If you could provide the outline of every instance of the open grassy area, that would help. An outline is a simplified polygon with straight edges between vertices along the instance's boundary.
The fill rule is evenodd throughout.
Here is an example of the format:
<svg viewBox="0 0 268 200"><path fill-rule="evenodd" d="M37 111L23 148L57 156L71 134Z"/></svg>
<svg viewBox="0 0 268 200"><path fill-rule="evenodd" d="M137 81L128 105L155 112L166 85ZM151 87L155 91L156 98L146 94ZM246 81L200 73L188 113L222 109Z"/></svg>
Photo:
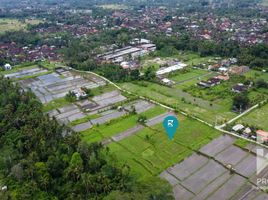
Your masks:
<svg viewBox="0 0 268 200"><path fill-rule="evenodd" d="M180 115L179 114L180 125L174 138L172 141L169 140L161 124L159 124L151 128L146 128L137 133L137 134L127 138L117 143L112 143L108 146L122 164L126 164L130 165L133 173L134 174L141 179L145 179L151 176L157 175L170 166L181 161L188 156L192 154L194 149L198 149L202 146L207 143L213 138L217 137L220 133L211 128L200 123Z"/></svg>
<svg viewBox="0 0 268 200"><path fill-rule="evenodd" d="M47 112L51 110L63 107L67 105L72 104L68 101L63 97L63 98L56 99L52 101L51 101L48 103L44 104L43 109L44 112Z"/></svg>
<svg viewBox="0 0 268 200"><path fill-rule="evenodd" d="M81 135L84 140L88 142L99 142L112 136L123 132L131 128L132 128L138 124L137 122L139 115L128 115L115 120L113 120L109 123L103 124L104 125L95 126L88 130L81 132ZM150 109L140 114L141 115L146 116L148 120L149 119L159 115L165 112L166 110L160 106L156 106L156 107Z"/></svg>
<svg viewBox="0 0 268 200"><path fill-rule="evenodd" d="M234 144L239 147L241 148L245 148L250 142L241 138L240 138L236 140Z"/></svg>
<svg viewBox="0 0 268 200"><path fill-rule="evenodd" d="M169 74L169 79L170 79L178 83L184 82L189 80L193 79L197 78L196 79L201 76L204 76L210 73L210 72L204 70L196 69L189 69L191 70L183 71L178 71L170 75Z"/></svg>
<svg viewBox="0 0 268 200"><path fill-rule="evenodd" d="M189 52L185 51L186 52L180 52L177 54L173 56L169 57L164 57L158 56L158 52L156 50L156 52L150 55L146 56L141 59L141 63L143 67L143 70L150 66L154 66L156 70L157 69L164 63L168 61L171 61L175 59L185 63L189 66L187 67L191 67L199 65L206 65L206 66L210 64L215 63L215 58L213 57L202 57L198 54L193 52ZM156 61L155 59L157 58L161 60L160 61Z"/></svg>
<svg viewBox="0 0 268 200"><path fill-rule="evenodd" d="M73 120L70 124L69 122L69 126L75 126L80 124L85 123L93 119L95 119L101 116L99 114L95 114L93 115L89 115L84 118L78 119L74 121Z"/></svg>
<svg viewBox="0 0 268 200"><path fill-rule="evenodd" d="M27 26L29 24L37 24L41 22L40 20L30 20L20 21L16 19L12 19L2 18L0 20L0 34L5 32L7 31L11 31L24 30Z"/></svg>
<svg viewBox="0 0 268 200"><path fill-rule="evenodd" d="M34 78L40 76L46 75L51 73L53 71L45 71L47 72L42 72L30 75L24 76L20 78L14 79L18 81L20 80L24 80Z"/></svg>
<svg viewBox="0 0 268 200"><path fill-rule="evenodd" d="M37 67L37 65L33 63L25 63L27 64L15 65L17 66L12 66L12 69L10 70L6 70L0 71L0 75L4 75L13 73L23 70L35 68Z"/></svg>
<svg viewBox="0 0 268 200"><path fill-rule="evenodd" d="M266 81L268 81L268 74L267 72L263 72L255 70L250 70L250 71L245 74L245 75L247 78L251 78L255 80L258 79L262 79Z"/></svg>
<svg viewBox="0 0 268 200"><path fill-rule="evenodd" d="M250 125L256 126L265 130L268 131L268 125L267 121L268 115L268 103L260 108L256 109L243 117L239 120L238 121L237 123L242 123Z"/></svg>
<svg viewBox="0 0 268 200"><path fill-rule="evenodd" d="M124 83L120 85L125 89L131 91L135 93L155 100L167 105L175 107L192 115L194 115L210 123L214 124L216 119L218 120L218 123L222 123L222 122L227 120L233 118L236 114L230 111L231 105L231 100L226 101L222 99L216 102L212 102L205 99L197 98L185 92L179 88L172 88L160 85L155 83L143 82Z"/></svg>
<svg viewBox="0 0 268 200"><path fill-rule="evenodd" d="M117 90L117 88L110 84L106 84L108 85L98 87L93 89L91 89L92 95L95 96L101 95L101 94L109 92L116 90Z"/></svg>

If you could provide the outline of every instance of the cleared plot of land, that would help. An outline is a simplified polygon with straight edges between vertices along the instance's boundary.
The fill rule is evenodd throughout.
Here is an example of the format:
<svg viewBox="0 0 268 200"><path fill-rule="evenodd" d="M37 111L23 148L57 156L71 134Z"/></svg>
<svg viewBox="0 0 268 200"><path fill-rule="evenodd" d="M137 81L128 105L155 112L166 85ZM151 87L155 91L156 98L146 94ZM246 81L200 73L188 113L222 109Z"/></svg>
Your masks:
<svg viewBox="0 0 268 200"><path fill-rule="evenodd" d="M59 121L65 124L67 124L71 122L85 117L86 116L76 105L72 104L71 104L64 107L57 109L53 110L49 112L48 113L50 117L54 117Z"/></svg>
<svg viewBox="0 0 268 200"><path fill-rule="evenodd" d="M21 70L14 73L6 74L5 77L8 78L14 78L18 79L27 77L32 76L34 75L43 73L48 72L48 70L39 68L40 67L35 67L37 68L33 68Z"/></svg>
<svg viewBox="0 0 268 200"><path fill-rule="evenodd" d="M268 81L268 74L267 72L263 72L254 70L251 70L245 74L246 77L256 79L262 79L266 81Z"/></svg>
<svg viewBox="0 0 268 200"><path fill-rule="evenodd" d="M81 88L81 87L92 88L96 88L100 86L102 86L106 84L103 80L99 79L95 80L90 80L86 79L79 75L74 75L70 72L69 71L65 71L60 74L56 73L53 73L32 78L20 81L19 83L25 88L29 88L32 90L42 103L48 103L56 99L62 98L70 91ZM62 75L65 78L61 78Z"/></svg>
<svg viewBox="0 0 268 200"><path fill-rule="evenodd" d="M147 101L142 100L138 100L134 102L132 102L129 104L124 106L125 109L129 111L132 111L134 107L135 112L138 114L139 114L154 107L155 105Z"/></svg>
<svg viewBox="0 0 268 200"><path fill-rule="evenodd" d="M268 104L267 104L263 106L262 107L255 110L244 116L239 120L238 119L238 123L241 123L250 125L255 126L268 131L268 124L267 120L268 116Z"/></svg>
<svg viewBox="0 0 268 200"><path fill-rule="evenodd" d="M217 118L218 123L222 123L224 120L231 119L237 115L230 111L231 104L231 100L227 101L212 102L204 99L194 97L179 88L170 88L153 83L145 82L142 83L128 83L120 84L123 88L137 94L147 97L168 105L175 107L192 115L194 115L211 123L214 124Z"/></svg>
<svg viewBox="0 0 268 200"><path fill-rule="evenodd" d="M82 131L81 134L83 139L88 142L99 142L107 139L112 136L118 135L119 139L121 134L123 138L131 132L134 134L135 132L139 130L134 128L138 125L138 121L139 115L134 114L130 114L117 119L112 120L111 122L107 121L106 120L107 123L92 127L91 129ZM167 111L161 107L157 106L154 107L148 110L143 110L145 111L139 114L142 115L150 119L160 115ZM96 122L97 119L91 121ZM91 127L89 123L87 123L88 126ZM133 133L133 130L137 130L135 131Z"/></svg>
<svg viewBox="0 0 268 200"><path fill-rule="evenodd" d="M198 79L200 77L205 76L210 74L212 73L205 70L196 69L192 69L189 71L185 71L174 73L174 75L170 75L170 77L169 78L177 83L181 83L194 79Z"/></svg>
<svg viewBox="0 0 268 200"><path fill-rule="evenodd" d="M114 152L121 163L126 163L130 165L134 173L140 178L146 178L152 175L156 175L163 171L166 168L180 161L191 154L192 154L192 149L198 149L205 144L209 142L212 138L216 137L219 133L212 129L194 120L189 119L180 115L178 116L181 125L172 141L169 140L162 126L162 122L151 127L145 128L136 133L136 134L126 138L116 143L112 143L107 146Z"/></svg>
<svg viewBox="0 0 268 200"><path fill-rule="evenodd" d="M5 32L7 31L11 31L24 30L27 26L29 24L39 24L40 22L40 20L30 20L20 21L16 19L9 19L4 18L0 19L0 34Z"/></svg>
<svg viewBox="0 0 268 200"><path fill-rule="evenodd" d="M255 177L256 171L256 155L248 151L244 151L233 145L235 143L235 139L228 135L224 136L221 136L200 149L201 154L195 153L182 162L171 167L161 173L160 177L167 180L173 187L175 199L182 200L192 199L196 200L211 199L219 199L223 200L228 199L255 199L258 197L266 199L268 198L267 194L263 192L255 190L254 187L256 183L256 178L252 179L251 177ZM231 164L235 171L232 174L226 166L226 165ZM266 169L262 171L267 174L267 170Z"/></svg>
<svg viewBox="0 0 268 200"><path fill-rule="evenodd" d="M215 61L214 57L202 57L196 53L183 51L185 52L180 52L180 53L171 57L165 57L157 56L157 57L149 55L142 58L142 62L143 70L150 66L154 66L157 70L160 66L166 65L164 64L169 64L169 62L175 59L187 64L190 67L201 65L206 65L215 63ZM158 53L156 52L155 52L156 54Z"/></svg>
<svg viewBox="0 0 268 200"><path fill-rule="evenodd" d="M124 95L121 95L120 91L116 90L109 92L93 97L92 99L97 105L93 110L97 110L110 105L126 100L126 97L122 96Z"/></svg>

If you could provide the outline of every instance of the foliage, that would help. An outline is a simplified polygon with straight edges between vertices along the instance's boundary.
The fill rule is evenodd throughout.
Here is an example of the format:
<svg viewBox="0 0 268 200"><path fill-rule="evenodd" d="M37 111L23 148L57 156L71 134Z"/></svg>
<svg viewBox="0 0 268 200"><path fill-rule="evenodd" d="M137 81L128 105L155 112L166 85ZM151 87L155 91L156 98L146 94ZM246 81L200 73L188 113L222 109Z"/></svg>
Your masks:
<svg viewBox="0 0 268 200"><path fill-rule="evenodd" d="M234 96L233 101L233 108L237 109L235 110L241 110L239 111L247 109L250 103L250 101L248 97L247 93L242 93L240 94L236 94L238 95Z"/></svg>
<svg viewBox="0 0 268 200"><path fill-rule="evenodd" d="M256 83L256 87L259 88L268 88L268 83L263 79L257 79Z"/></svg>
<svg viewBox="0 0 268 200"><path fill-rule="evenodd" d="M238 146L238 147L245 148L249 143L250 145L250 142L244 139L240 138L236 140L234 144Z"/></svg>
<svg viewBox="0 0 268 200"><path fill-rule="evenodd" d="M70 91L65 95L65 97L66 101L70 102L74 102L76 100L76 96L74 92Z"/></svg>
<svg viewBox="0 0 268 200"><path fill-rule="evenodd" d="M51 119L42 113L42 105L31 92L22 90L8 79L0 78L0 153L0 170L1 184L8 185L8 191L4 194L10 199L101 199L113 191L117 191L121 194L135 190L136 184L129 175L129 167L125 165L119 168L114 158L109 155L109 151L100 144L93 143L89 145L81 141L77 134L73 133L65 127L58 124L55 119ZM158 195L152 189L151 193ZM146 196L147 191L143 192Z"/></svg>

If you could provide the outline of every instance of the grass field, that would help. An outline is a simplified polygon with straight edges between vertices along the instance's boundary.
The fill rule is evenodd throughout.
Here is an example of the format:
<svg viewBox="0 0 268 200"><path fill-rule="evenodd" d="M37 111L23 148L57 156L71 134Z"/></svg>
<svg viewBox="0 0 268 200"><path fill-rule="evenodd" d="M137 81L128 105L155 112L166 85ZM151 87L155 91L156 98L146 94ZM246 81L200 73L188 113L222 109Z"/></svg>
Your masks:
<svg viewBox="0 0 268 200"><path fill-rule="evenodd" d="M154 83L143 82L143 83L140 82L135 84L133 83L124 83L120 85L125 89L131 91L135 93L155 100L165 104L171 106L175 107L190 114L198 117L213 124L217 118L219 123L232 118L236 115L230 111L231 105L231 100L225 101L227 100L221 100L217 102L211 102L204 99L196 98L187 93L183 92L181 88L171 88Z"/></svg>
<svg viewBox="0 0 268 200"><path fill-rule="evenodd" d="M29 63L25 64L13 66L11 70L0 71L0 74L3 75L14 73L19 71L29 69L36 68L37 66L36 64L32 63Z"/></svg>
<svg viewBox="0 0 268 200"><path fill-rule="evenodd" d="M192 154L194 150L198 149L202 146L210 141L211 139L216 137L220 134L213 129L194 120L189 119L183 116L179 115L180 126L177 131L173 140L169 140L161 124L159 124L151 128L146 128L137 133L137 134L127 138L117 143L112 143L108 146L122 164L129 164L134 174L141 179L145 179L151 176L157 175L167 168L178 162L182 161L183 159Z"/></svg>
<svg viewBox="0 0 268 200"><path fill-rule="evenodd" d="M204 75L211 73L209 72L204 70L196 69L189 69L191 70L183 71L179 71L174 73L170 75L169 74L169 79L173 80L174 81L179 83L189 80L193 79L197 78L196 79L201 76L206 76Z"/></svg>
<svg viewBox="0 0 268 200"><path fill-rule="evenodd" d="M54 109L63 107L67 105L72 104L68 101L63 97L63 98L56 99L52 101L50 101L50 102L43 105L43 111L46 112L47 112Z"/></svg>
<svg viewBox="0 0 268 200"><path fill-rule="evenodd" d="M240 138L236 140L234 144L239 147L241 148L245 148L250 142L246 140Z"/></svg>
<svg viewBox="0 0 268 200"><path fill-rule="evenodd" d="M268 131L268 125L267 121L268 115L268 104L267 104L263 106L262 107L255 110L251 112L245 116L238 120L238 123L242 123L250 125L256 126L265 130Z"/></svg>
<svg viewBox="0 0 268 200"><path fill-rule="evenodd" d="M99 142L112 136L123 132L137 125L137 122L139 115L128 115L121 118L112 121L112 122L97 126L95 126L88 130L81 132L82 139L83 139L88 142ZM140 114L140 115L145 116L149 119L161 114L165 112L166 110L160 106L156 106L156 107L150 109Z"/></svg>
<svg viewBox="0 0 268 200"><path fill-rule="evenodd" d="M250 70L250 71L245 74L245 75L247 78L251 78L255 80L258 79L262 79L266 81L268 81L268 73L263 72L254 70Z"/></svg>
<svg viewBox="0 0 268 200"><path fill-rule="evenodd" d="M30 20L20 21L16 19L11 19L1 18L0 21L0 34L5 32L7 31L11 31L24 30L26 28L28 24L37 24L41 22L40 20Z"/></svg>

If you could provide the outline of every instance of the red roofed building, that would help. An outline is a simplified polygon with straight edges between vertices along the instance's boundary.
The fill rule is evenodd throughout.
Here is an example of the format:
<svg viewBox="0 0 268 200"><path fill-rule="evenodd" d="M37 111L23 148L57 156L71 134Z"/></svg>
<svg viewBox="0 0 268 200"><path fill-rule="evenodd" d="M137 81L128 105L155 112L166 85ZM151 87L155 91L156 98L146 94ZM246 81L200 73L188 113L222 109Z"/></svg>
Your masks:
<svg viewBox="0 0 268 200"><path fill-rule="evenodd" d="M257 136L257 140L261 142L268 142L268 132L266 132L262 130L257 130L256 132Z"/></svg>

